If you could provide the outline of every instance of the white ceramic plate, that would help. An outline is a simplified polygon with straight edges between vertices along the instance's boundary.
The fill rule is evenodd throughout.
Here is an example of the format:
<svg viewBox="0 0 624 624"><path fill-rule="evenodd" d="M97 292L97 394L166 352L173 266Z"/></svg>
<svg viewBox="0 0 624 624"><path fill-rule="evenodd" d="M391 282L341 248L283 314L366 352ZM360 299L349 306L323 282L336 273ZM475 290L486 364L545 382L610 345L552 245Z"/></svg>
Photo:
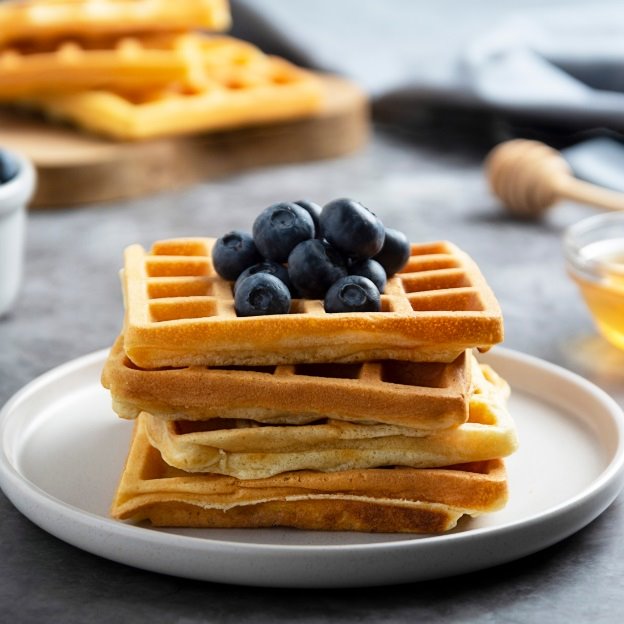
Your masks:
<svg viewBox="0 0 624 624"><path fill-rule="evenodd" d="M132 424L115 417L107 392L100 387L99 376L106 352L98 352L60 366L27 385L0 411L0 486L17 508L43 529L73 545L106 558L153 571L208 581L282 587L347 587L411 582L462 573L508 562L544 548L581 529L608 507L624 484L624 418L618 405L598 388L574 374L538 359L498 348L481 359L492 364L513 388L510 410L517 423L521 447L508 461L511 500L503 511L463 523L453 532L438 536L418 536L312 532L278 529L240 530L157 529L128 525L106 517L128 448Z"/></svg>

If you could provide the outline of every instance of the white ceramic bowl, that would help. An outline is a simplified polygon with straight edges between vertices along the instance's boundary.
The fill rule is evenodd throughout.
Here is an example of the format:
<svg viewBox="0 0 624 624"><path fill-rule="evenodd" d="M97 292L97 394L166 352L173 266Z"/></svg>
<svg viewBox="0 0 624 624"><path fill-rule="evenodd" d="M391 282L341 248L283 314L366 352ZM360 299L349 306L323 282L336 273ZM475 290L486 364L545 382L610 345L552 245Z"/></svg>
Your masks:
<svg viewBox="0 0 624 624"><path fill-rule="evenodd" d="M30 161L20 154L3 149L18 163L18 173L14 178L4 184L0 184L0 316L6 313L12 305L16 297L21 280L24 248L24 240L26 217L26 207L33 194L36 181L36 174Z"/></svg>

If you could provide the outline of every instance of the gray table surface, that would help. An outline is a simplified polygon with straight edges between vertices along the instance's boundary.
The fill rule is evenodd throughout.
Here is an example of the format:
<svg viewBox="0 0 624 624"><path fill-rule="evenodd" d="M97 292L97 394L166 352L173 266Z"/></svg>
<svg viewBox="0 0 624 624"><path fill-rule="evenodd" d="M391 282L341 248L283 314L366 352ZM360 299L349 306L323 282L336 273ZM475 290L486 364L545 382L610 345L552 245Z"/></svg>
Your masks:
<svg viewBox="0 0 624 624"><path fill-rule="evenodd" d="M0 320L0 406L24 384L56 365L111 344L121 326L122 305L117 274L124 246L137 241L147 245L156 239L188 235L215 235L234 227L248 229L256 213L274 201L307 196L321 203L338 196L353 196L375 210L388 225L404 230L411 240L451 239L468 251L479 263L502 304L506 327L505 346L529 353L578 372L598 384L624 405L624 354L598 337L577 291L565 274L560 242L564 227L594 211L585 207L562 205L537 224L509 219L488 192L481 169L484 149L434 134L401 134L378 131L365 151L343 159L263 170L134 201L29 215L24 285L13 313ZM587 528L549 549L513 563L469 575L425 583L361 590L288 590L241 587L197 582L144 572L88 554L54 538L30 522L0 493L0 620L10 622L237 622L410 622L419 620L464 622L617 621L624 611L622 580L624 571L624 503L622 496ZM414 37L407 26L402 34L430 59L440 47L467 37L467 29L490 25L508 10L522 6L565 5L564 0L515 0L504 3L441 1L428 8L405 0L400 3L402 14L414 6ZM331 11L337 3L325 1L318 6ZM357 6L370 9L377 3L367 0Z"/></svg>
<svg viewBox="0 0 624 624"><path fill-rule="evenodd" d="M216 235L230 228L248 228L257 211L277 200L307 196L321 203L338 196L354 196L375 210L386 223L404 230L412 240L451 239L475 256L502 304L506 325L505 346L527 352L577 371L601 385L624 404L624 355L597 337L581 299L564 272L560 244L562 228L592 211L588 208L562 204L541 223L524 223L507 218L489 193L481 171L483 150L461 148L456 142L378 131L365 151L343 159L261 170L176 192L123 203L35 213L29 216L25 281L14 312L0 321L0 404L35 376L65 361L111 344L121 326L122 306L117 274L124 246L136 241L149 245L155 239L192 234ZM222 622L343 621L412 621L421 616L430 620L523 622L548 618L555 622L586 620L611 621L624 610L621 580L624 570L624 505L621 497L589 527L549 549L508 565L447 580L367 590L271 590L195 582L145 572L87 554L52 537L25 518L0 494L0 611L8 621L118 622L123 621Z"/></svg>

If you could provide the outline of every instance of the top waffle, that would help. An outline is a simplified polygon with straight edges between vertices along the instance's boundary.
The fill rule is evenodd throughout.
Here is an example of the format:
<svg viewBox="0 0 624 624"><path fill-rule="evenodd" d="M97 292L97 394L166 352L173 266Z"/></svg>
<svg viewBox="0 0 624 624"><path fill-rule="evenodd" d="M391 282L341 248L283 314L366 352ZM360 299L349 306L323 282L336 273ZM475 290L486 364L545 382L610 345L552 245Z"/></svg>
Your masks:
<svg viewBox="0 0 624 624"><path fill-rule="evenodd" d="M226 29L230 24L230 14L227 0L185 0L181 1L163 0L24 0L20 2L5 2L0 4L0 46L17 41L52 39L67 37L80 37L85 38L132 33L176 31L198 28L219 31Z"/></svg>
<svg viewBox="0 0 624 624"><path fill-rule="evenodd" d="M122 276L126 307L124 349L131 361L141 368L200 365L267 365L324 362L354 362L381 359L451 362L468 348L487 349L503 339L502 315L498 303L473 260L450 242L439 242L412 245L410 258L401 272L390 278L381 299L381 312L326 314L319 300L293 300L290 314L240 318L236 316L231 283L220 278L213 269L211 258L212 238L170 239L155 243L148 254L139 244L127 248Z"/></svg>

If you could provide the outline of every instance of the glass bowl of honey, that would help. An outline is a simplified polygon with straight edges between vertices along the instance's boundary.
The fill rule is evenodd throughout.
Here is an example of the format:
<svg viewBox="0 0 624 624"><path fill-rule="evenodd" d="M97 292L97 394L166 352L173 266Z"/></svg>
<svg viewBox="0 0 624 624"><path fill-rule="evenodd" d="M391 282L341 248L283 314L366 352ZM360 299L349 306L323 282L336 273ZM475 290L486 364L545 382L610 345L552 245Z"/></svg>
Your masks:
<svg viewBox="0 0 624 624"><path fill-rule="evenodd" d="M564 235L564 249L569 273L579 287L587 305L600 332L607 340L624 351L624 213L609 213L594 216L583 220L568 228Z"/></svg>

